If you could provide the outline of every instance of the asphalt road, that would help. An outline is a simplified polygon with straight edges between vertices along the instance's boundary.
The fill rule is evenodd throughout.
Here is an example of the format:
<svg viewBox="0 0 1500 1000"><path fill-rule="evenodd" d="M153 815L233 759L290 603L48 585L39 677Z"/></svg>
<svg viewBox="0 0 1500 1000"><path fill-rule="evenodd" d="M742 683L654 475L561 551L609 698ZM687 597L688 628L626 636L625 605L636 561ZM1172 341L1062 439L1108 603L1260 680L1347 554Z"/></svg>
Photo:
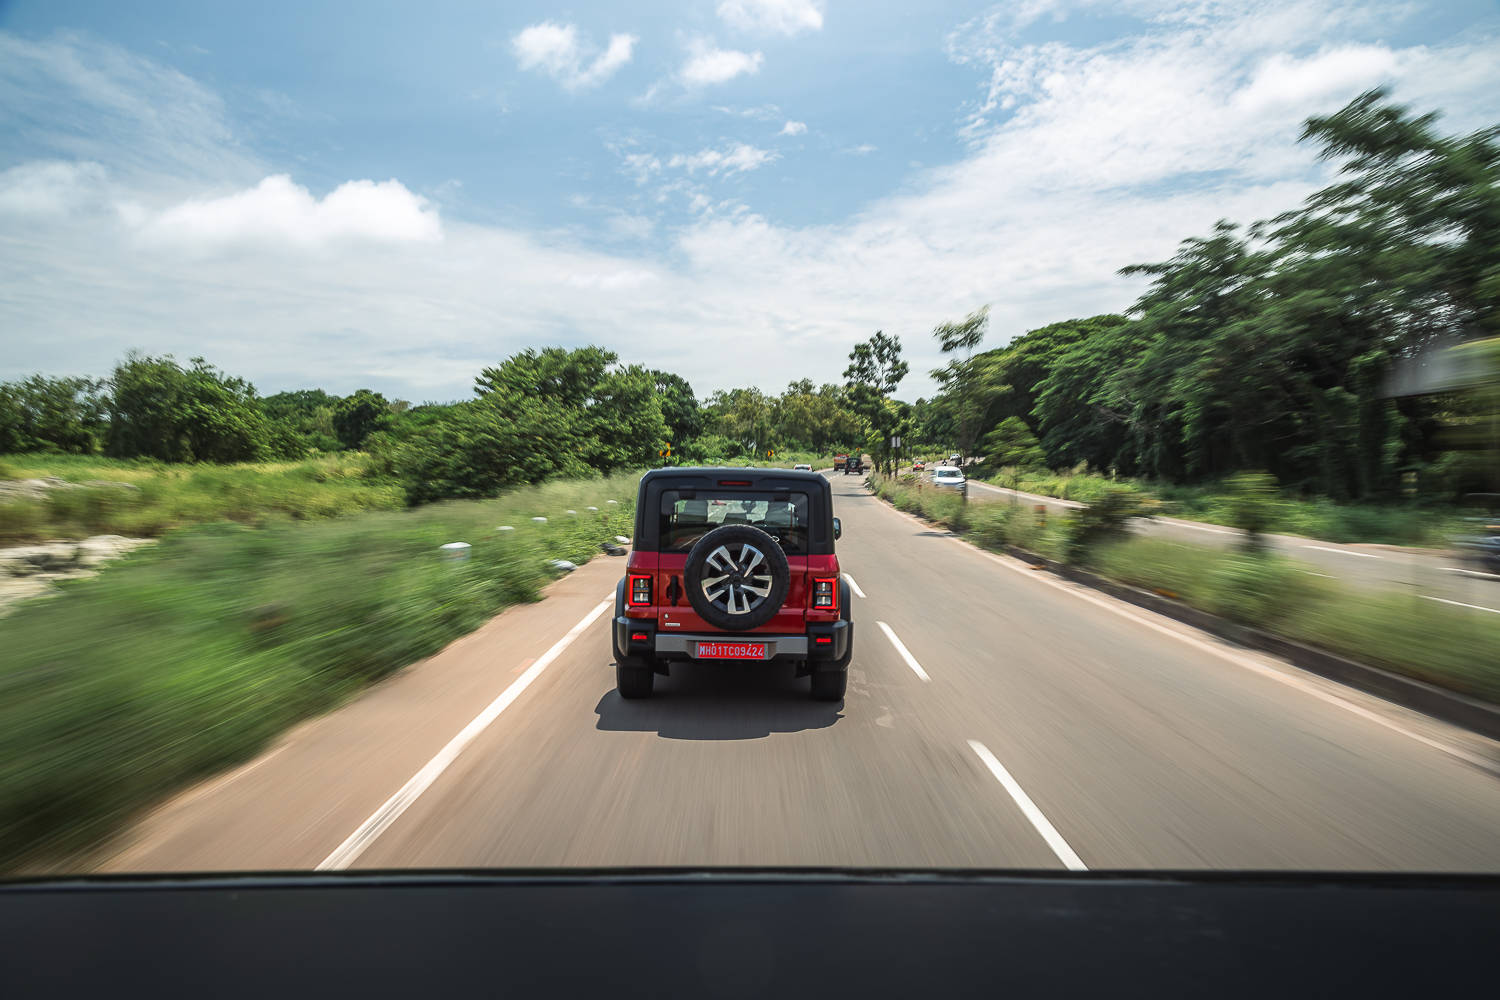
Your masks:
<svg viewBox="0 0 1500 1000"><path fill-rule="evenodd" d="M1309 572L1357 586L1399 590L1433 600L1460 605L1479 612L1500 615L1500 575L1476 571L1455 554L1439 550L1372 544L1343 544L1297 536L1272 534L1265 537L1272 550L1305 564ZM1233 528L1173 518L1161 517L1133 521L1132 530L1143 535L1186 544L1225 547L1238 544L1242 534ZM1014 499L1030 505L1045 504L1052 514L1061 514L1082 505L1074 502L1012 490L970 479L971 498Z"/></svg>
<svg viewBox="0 0 1500 1000"><path fill-rule="evenodd" d="M841 562L855 586L856 651L843 704L814 704L789 668L698 666L676 669L649 702L624 702L614 693L606 620L621 561L600 557L555 585L545 602L514 609L339 711L301 727L260 759L166 803L90 864L101 870L281 869L431 866L762 865L1424 870L1500 871L1500 746L1227 644L958 541L873 500L851 478L833 477Z"/></svg>

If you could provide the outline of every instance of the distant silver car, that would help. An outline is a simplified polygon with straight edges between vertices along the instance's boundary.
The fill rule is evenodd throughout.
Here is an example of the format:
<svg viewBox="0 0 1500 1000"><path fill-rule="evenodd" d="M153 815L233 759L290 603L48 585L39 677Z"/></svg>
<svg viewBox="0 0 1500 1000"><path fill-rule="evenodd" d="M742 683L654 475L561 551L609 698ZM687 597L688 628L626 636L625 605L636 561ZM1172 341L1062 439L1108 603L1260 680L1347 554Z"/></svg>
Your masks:
<svg viewBox="0 0 1500 1000"><path fill-rule="evenodd" d="M796 471L813 471L811 465L803 463L794 465L793 470Z"/></svg>
<svg viewBox="0 0 1500 1000"><path fill-rule="evenodd" d="M958 468L950 466L940 466L933 469L931 473L931 481L935 487L947 489L951 488L962 494L966 494L967 488L967 481L963 472Z"/></svg>

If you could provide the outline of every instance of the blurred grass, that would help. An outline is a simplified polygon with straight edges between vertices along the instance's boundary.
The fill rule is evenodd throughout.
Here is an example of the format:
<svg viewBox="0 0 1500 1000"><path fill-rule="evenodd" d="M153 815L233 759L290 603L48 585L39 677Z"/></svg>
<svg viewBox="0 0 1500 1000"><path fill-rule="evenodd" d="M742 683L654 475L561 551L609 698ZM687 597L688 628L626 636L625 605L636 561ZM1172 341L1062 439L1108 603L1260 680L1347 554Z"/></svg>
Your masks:
<svg viewBox="0 0 1500 1000"><path fill-rule="evenodd" d="M65 582L62 598L28 602L0 625L0 868L13 868L28 858L57 858L95 843L139 809L187 783L247 758L295 721L331 707L361 688L472 630L506 605L535 599L551 575L547 560L587 561L606 538L631 534L636 475L589 481L559 482L520 490L496 500L458 502L309 523L276 522L257 529L231 523L199 525L171 533L159 545L133 554L97 578ZM451 541L471 542L471 559L457 563L441 560L438 546Z"/></svg>
<svg viewBox="0 0 1500 1000"><path fill-rule="evenodd" d="M1283 495L1275 506L1267 531L1343 543L1370 543L1442 547L1458 529L1461 512L1443 505L1349 503L1339 504L1325 498L1296 498ZM985 483L1092 505L1112 486L1127 484L1162 502L1160 513L1173 517L1234 526L1231 491L1224 483L1199 486L1161 484L1126 478L1115 479L1087 472L1070 473L995 471L980 469L975 472Z"/></svg>
<svg viewBox="0 0 1500 1000"><path fill-rule="evenodd" d="M1428 601L1410 594L1355 589L1315 576L1295 561L1265 553L1256 554L1143 537L1130 537L1093 546L1081 554L1081 564L1105 577L1164 594L1217 615L1492 702L1500 703L1500 616ZM874 491L899 508L962 532L979 544L996 550L1011 545L1058 560L1067 554L1068 529L1062 518L1039 519L1028 505L972 498L965 513L958 510L958 498L916 482L877 480Z"/></svg>
<svg viewBox="0 0 1500 1000"><path fill-rule="evenodd" d="M0 545L102 534L154 537L184 525L223 521L255 525L278 519L311 520L374 510L396 510L405 505L399 484L373 477L366 455L349 453L296 462L171 465L159 462L62 455L5 455L0 479L59 478L76 485L98 480L130 486L80 486L70 489L52 489L41 499L0 498Z"/></svg>

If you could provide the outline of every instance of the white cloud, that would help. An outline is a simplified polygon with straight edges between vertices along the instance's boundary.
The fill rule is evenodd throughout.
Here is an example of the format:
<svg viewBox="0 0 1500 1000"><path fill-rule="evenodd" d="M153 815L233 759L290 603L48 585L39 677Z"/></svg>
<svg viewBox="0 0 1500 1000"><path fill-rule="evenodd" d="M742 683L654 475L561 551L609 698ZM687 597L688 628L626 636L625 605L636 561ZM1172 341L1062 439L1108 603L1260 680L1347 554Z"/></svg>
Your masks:
<svg viewBox="0 0 1500 1000"><path fill-rule="evenodd" d="M94 162L38 161L18 165L0 173L0 214L9 215L47 217L67 216L82 211L108 207L108 180L103 166Z"/></svg>
<svg viewBox="0 0 1500 1000"><path fill-rule="evenodd" d="M780 116L780 108L772 103L758 106L743 108L733 108L719 105L713 106L713 110L729 115L757 120L771 120Z"/></svg>
<svg viewBox="0 0 1500 1000"><path fill-rule="evenodd" d="M876 151L878 147L872 144L865 143L848 148L844 152L859 156L867 155Z"/></svg>
<svg viewBox="0 0 1500 1000"><path fill-rule="evenodd" d="M802 122L788 120L777 135L795 136L803 134L808 130L806 124Z"/></svg>
<svg viewBox="0 0 1500 1000"><path fill-rule="evenodd" d="M703 86L723 83L743 74L756 74L763 63L763 55L760 51L750 52L718 48L708 39L696 38L689 42L689 56L679 72L679 78L688 86Z"/></svg>
<svg viewBox="0 0 1500 1000"><path fill-rule="evenodd" d="M792 36L806 30L820 30L823 25L822 5L812 0L721 0L717 7L717 13L726 23L741 30L769 32Z"/></svg>
<svg viewBox="0 0 1500 1000"><path fill-rule="evenodd" d="M1236 106L1250 112L1289 109L1293 114L1312 103L1321 102L1330 95L1345 96L1378 85L1390 76L1397 67L1397 57L1390 49L1376 45L1356 45L1325 50L1302 60L1285 53L1273 53L1261 63L1250 82L1235 95Z"/></svg>
<svg viewBox="0 0 1500 1000"><path fill-rule="evenodd" d="M756 169L779 158L778 154L743 143L734 143L721 150L706 148L694 154L672 156L668 163L670 167L686 169L690 174L702 170L711 176L730 175Z"/></svg>
<svg viewBox="0 0 1500 1000"><path fill-rule="evenodd" d="M321 246L333 242L430 243L441 239L442 229L437 211L423 197L414 194L395 179L378 183L367 180L345 182L320 200L285 175L269 176L252 188L216 198L187 201L167 209L143 224L141 235L150 244L215 249L246 245L305 248Z"/></svg>
<svg viewBox="0 0 1500 1000"><path fill-rule="evenodd" d="M631 34L612 34L606 49L589 60L591 49L580 42L576 25L542 22L524 29L512 38L512 48L522 70L540 70L557 80L567 89L582 89L601 83L630 61L638 38Z"/></svg>
<svg viewBox="0 0 1500 1000"><path fill-rule="evenodd" d="M660 159L655 155L643 152L633 152L625 153L617 149L621 153L622 169L635 180L637 184L643 184L653 176L661 171L663 165Z"/></svg>

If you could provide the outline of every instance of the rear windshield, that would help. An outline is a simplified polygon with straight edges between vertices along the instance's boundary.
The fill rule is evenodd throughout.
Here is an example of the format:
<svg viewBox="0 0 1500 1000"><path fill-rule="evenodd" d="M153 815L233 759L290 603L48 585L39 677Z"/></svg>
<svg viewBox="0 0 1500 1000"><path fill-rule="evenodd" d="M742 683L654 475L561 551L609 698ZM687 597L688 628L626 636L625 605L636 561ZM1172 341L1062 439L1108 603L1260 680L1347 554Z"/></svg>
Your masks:
<svg viewBox="0 0 1500 1000"><path fill-rule="evenodd" d="M953 469L940 469L934 471L934 478L961 478L962 474L959 470Z"/></svg>
<svg viewBox="0 0 1500 1000"><path fill-rule="evenodd" d="M662 493L660 508L660 552L686 552L707 532L724 524L747 524L764 530L776 540L787 554L807 554L809 539L809 501L806 493L756 493L740 490L703 490L685 491L669 490Z"/></svg>

